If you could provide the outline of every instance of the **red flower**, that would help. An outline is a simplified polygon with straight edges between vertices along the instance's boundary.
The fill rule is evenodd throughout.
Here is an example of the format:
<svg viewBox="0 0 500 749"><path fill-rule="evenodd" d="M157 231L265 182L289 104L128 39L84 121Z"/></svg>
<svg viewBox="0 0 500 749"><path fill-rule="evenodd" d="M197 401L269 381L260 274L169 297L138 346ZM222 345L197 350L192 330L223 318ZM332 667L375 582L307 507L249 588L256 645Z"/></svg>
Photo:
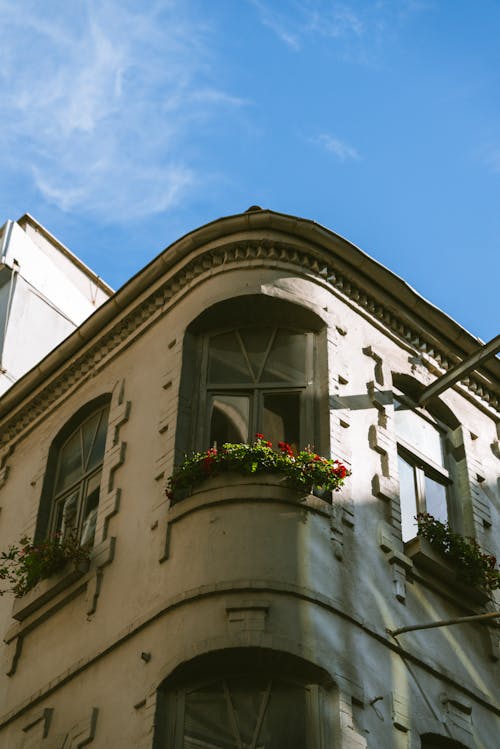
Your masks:
<svg viewBox="0 0 500 749"><path fill-rule="evenodd" d="M261 433L256 433L255 436L257 440L262 440L264 437L265 436Z"/></svg>

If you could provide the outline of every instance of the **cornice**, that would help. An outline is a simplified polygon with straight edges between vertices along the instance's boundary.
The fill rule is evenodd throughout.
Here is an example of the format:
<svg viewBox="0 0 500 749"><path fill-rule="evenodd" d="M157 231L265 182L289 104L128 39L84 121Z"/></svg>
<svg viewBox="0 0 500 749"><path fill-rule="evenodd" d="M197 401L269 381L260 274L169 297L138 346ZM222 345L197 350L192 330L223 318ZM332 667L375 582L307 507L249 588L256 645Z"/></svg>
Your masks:
<svg viewBox="0 0 500 749"><path fill-rule="evenodd" d="M41 369L37 391L23 399L18 408L5 415L0 444L9 443L34 426L46 411L93 372L100 369L119 351L159 317L165 315L178 298L209 276L236 268L256 266L292 268L296 274L314 278L389 332L404 345L419 353L423 364L435 374L444 373L460 359L460 352L438 344L436 335L425 328L425 321L403 310L394 311L397 304L384 289L378 287L356 267L348 268L345 260L334 257L318 246L298 245L286 240L244 238L222 244L215 243L181 263L148 295L142 295L131 309L121 311L117 303L113 317L107 316L108 327L95 326L96 332L68 361L61 362L57 370L48 374L44 383ZM460 391L493 416L500 411L500 396L481 375L477 373L460 383ZM57 356L58 348L46 358ZM98 310L93 317L100 315Z"/></svg>

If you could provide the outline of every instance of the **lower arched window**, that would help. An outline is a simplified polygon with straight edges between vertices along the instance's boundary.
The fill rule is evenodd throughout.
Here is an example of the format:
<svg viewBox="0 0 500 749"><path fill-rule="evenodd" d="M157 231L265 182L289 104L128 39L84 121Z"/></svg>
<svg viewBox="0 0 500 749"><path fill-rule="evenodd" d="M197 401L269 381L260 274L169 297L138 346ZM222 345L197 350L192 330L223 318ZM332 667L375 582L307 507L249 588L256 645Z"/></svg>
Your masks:
<svg viewBox="0 0 500 749"><path fill-rule="evenodd" d="M155 749L284 749L320 749L328 744L323 742L328 732L326 720L327 690L319 682L317 675L306 673L301 667L279 659L271 658L267 666L251 665L251 656L233 655L231 667L225 666L210 656L199 659L195 669L183 678L167 683L160 694ZM202 673L215 667L219 673Z"/></svg>

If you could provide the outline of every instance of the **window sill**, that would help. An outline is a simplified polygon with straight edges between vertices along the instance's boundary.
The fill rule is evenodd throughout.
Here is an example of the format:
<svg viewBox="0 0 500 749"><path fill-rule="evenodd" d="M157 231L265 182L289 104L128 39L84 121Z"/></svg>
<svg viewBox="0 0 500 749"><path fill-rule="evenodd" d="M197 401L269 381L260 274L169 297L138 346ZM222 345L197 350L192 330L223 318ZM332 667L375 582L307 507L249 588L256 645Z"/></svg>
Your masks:
<svg viewBox="0 0 500 749"><path fill-rule="evenodd" d="M62 592L68 589L68 597L75 592L71 586L78 580L83 577L89 568L89 561L82 563L75 567L67 565L62 571L50 577L39 582L36 586L21 597L14 600L12 616L18 621L24 620Z"/></svg>
<svg viewBox="0 0 500 749"><path fill-rule="evenodd" d="M455 567L444 559L440 554L435 551L426 539L418 536L405 543L405 554L413 561L414 565L412 576L438 591L462 606L476 607L486 603L491 597L486 590L461 581Z"/></svg>

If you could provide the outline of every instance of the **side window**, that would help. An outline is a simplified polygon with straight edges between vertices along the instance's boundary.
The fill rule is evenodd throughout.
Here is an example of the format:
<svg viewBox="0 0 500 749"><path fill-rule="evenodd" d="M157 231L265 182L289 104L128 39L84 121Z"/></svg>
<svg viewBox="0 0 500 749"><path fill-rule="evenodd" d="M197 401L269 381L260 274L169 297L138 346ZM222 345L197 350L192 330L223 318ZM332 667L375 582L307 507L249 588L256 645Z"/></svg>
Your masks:
<svg viewBox="0 0 500 749"><path fill-rule="evenodd" d="M95 532L103 462L109 415L109 396L102 396L78 411L59 432L51 445L42 494L35 538L40 540L46 536L58 533L65 536L71 533L76 535L82 543L93 545Z"/></svg>
<svg viewBox="0 0 500 749"><path fill-rule="evenodd" d="M283 327L247 326L207 334L203 340L202 389L199 415L203 444L213 445L228 442L247 442L258 431L274 443L285 441L296 447L309 441L313 442L311 405L312 399L314 334Z"/></svg>
<svg viewBox="0 0 500 749"><path fill-rule="evenodd" d="M402 398L395 401L394 417L398 446L402 535L404 542L416 536L416 524L415 517L418 513L427 512L445 524L450 518L451 481L446 459L445 442L446 427L435 419L429 413L415 409Z"/></svg>

